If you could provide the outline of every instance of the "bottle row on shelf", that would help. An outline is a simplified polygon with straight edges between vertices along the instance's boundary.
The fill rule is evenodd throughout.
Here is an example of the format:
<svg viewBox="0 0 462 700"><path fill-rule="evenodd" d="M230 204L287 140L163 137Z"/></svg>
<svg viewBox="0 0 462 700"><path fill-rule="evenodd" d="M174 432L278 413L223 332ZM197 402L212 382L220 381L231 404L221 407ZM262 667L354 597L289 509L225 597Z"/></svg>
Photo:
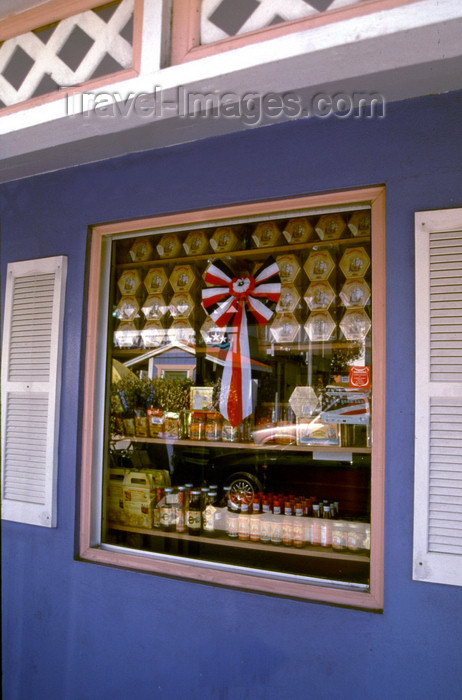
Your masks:
<svg viewBox="0 0 462 700"><path fill-rule="evenodd" d="M175 487L155 485L150 473L128 472L122 481L109 479L107 519L118 524L157 531L215 538L220 537L236 541L291 546L299 549L309 546L331 548L337 551L348 550L354 552L370 549L370 524L339 518L339 503L315 498L281 494L251 494L231 491L225 487L219 498L217 486L196 487L191 483Z"/></svg>

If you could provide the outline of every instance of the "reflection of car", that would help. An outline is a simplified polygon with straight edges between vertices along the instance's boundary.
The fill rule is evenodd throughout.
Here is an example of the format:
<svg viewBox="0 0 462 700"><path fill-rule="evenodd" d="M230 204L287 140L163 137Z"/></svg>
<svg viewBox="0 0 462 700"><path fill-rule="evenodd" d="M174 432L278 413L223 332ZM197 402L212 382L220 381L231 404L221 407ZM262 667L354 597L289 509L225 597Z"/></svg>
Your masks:
<svg viewBox="0 0 462 700"><path fill-rule="evenodd" d="M250 503L257 492L302 496L339 501L342 514L349 516L368 513L370 509L370 454L354 454L351 461L337 461L334 454L328 456L327 460L313 459L313 452L268 444L256 449L253 445L233 449L232 444L227 448L204 445L169 445L156 443L137 445L123 454L124 467L141 469L146 468L169 469L172 486L190 482L196 486L217 484L219 497L223 494L223 487L229 486L235 501L245 497Z"/></svg>

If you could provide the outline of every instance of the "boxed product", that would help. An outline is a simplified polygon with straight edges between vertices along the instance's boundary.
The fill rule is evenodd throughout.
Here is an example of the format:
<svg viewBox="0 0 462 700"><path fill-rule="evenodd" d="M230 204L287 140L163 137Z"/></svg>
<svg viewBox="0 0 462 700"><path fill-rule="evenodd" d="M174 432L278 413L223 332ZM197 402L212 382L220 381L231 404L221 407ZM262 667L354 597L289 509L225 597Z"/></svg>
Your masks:
<svg viewBox="0 0 462 700"><path fill-rule="evenodd" d="M276 313L270 327L271 334L276 343L294 343L299 336L301 327L293 313Z"/></svg>
<svg viewBox="0 0 462 700"><path fill-rule="evenodd" d="M302 445L339 445L339 426L336 424L320 422L318 418L308 419L301 418L297 420L297 444Z"/></svg>
<svg viewBox="0 0 462 700"><path fill-rule="evenodd" d="M290 313L294 312L297 307L298 303L300 299L300 295L294 285L284 284L281 287L281 291L279 299L275 310L279 313L284 313L282 312Z"/></svg>
<svg viewBox="0 0 462 700"><path fill-rule="evenodd" d="M175 318L184 319L188 318L192 315L194 308L194 301L189 293L177 292L172 297L168 307L171 315Z"/></svg>
<svg viewBox="0 0 462 700"><path fill-rule="evenodd" d="M193 255L199 255L207 252L209 245L208 236L204 230L198 230L189 232L183 244L184 250L188 256Z"/></svg>
<svg viewBox="0 0 462 700"><path fill-rule="evenodd" d="M162 267L154 267L149 270L144 280L144 284L149 295L150 294L158 294L162 293L166 286L168 282L168 278L164 268Z"/></svg>
<svg viewBox="0 0 462 700"><path fill-rule="evenodd" d="M210 240L210 245L215 252L227 252L235 250L240 246L240 241L237 234L240 229L230 226L226 226L217 228Z"/></svg>
<svg viewBox="0 0 462 700"><path fill-rule="evenodd" d="M127 269L123 271L117 282L119 290L122 295L135 295L137 292L141 284L141 279L138 270Z"/></svg>
<svg viewBox="0 0 462 700"><path fill-rule="evenodd" d="M321 240L335 240L341 237L346 228L346 223L341 214L335 213L333 214L326 214L321 216L315 227L316 232Z"/></svg>
<svg viewBox="0 0 462 700"><path fill-rule="evenodd" d="M140 332L134 321L121 321L117 329L114 333L114 344L116 347L128 349L137 347L140 340Z"/></svg>
<svg viewBox="0 0 462 700"><path fill-rule="evenodd" d="M150 294L144 301L141 309L147 321L148 320L157 320L161 319L166 312L168 307L162 294Z"/></svg>
<svg viewBox="0 0 462 700"><path fill-rule="evenodd" d="M304 298L310 310L322 309L324 310L328 309L334 300L336 295L329 282L325 280L319 280L310 284L305 293Z"/></svg>
<svg viewBox="0 0 462 700"><path fill-rule="evenodd" d="M180 241L178 237L175 233L169 233L162 236L159 242L156 247L158 253L161 258L172 258L181 255L182 246Z"/></svg>
<svg viewBox="0 0 462 700"><path fill-rule="evenodd" d="M169 280L174 292L181 292L185 293L190 292L196 280L194 269L191 265L175 265L171 274Z"/></svg>
<svg viewBox="0 0 462 700"><path fill-rule="evenodd" d="M371 234L371 214L369 210L361 210L353 213L351 217L348 222L348 226L353 236L365 236L369 237Z"/></svg>
<svg viewBox="0 0 462 700"><path fill-rule="evenodd" d="M289 220L283 230L283 234L287 241L292 244L304 243L310 239L313 233L313 228L306 217L298 217Z"/></svg>
<svg viewBox="0 0 462 700"><path fill-rule="evenodd" d="M300 265L295 255L291 254L281 255L276 257L276 261L278 265L281 282L283 284L290 284L294 283L300 271Z"/></svg>
<svg viewBox="0 0 462 700"><path fill-rule="evenodd" d="M193 344L195 341L195 330L189 321L185 319L175 319L171 325L167 330L167 338L170 343L186 343Z"/></svg>
<svg viewBox="0 0 462 700"><path fill-rule="evenodd" d="M330 339L336 327L336 325L328 311L322 310L316 310L311 312L309 317L304 326L306 332L309 338L312 342L326 342Z"/></svg>
<svg viewBox="0 0 462 700"><path fill-rule="evenodd" d="M275 222L270 221L268 222L262 222L257 225L252 235L252 240L257 248L269 247L277 245L280 241L281 237L281 232L278 226Z"/></svg>
<svg viewBox="0 0 462 700"><path fill-rule="evenodd" d="M122 296L119 301L115 310L115 314L118 319L122 321L133 321L139 314L140 307L137 299L133 296Z"/></svg>
<svg viewBox="0 0 462 700"><path fill-rule="evenodd" d="M125 476L123 484L124 508L124 518L125 524L135 527L151 528L153 523L153 512L155 500L155 486L151 475L147 473L131 471Z"/></svg>
<svg viewBox="0 0 462 700"><path fill-rule="evenodd" d="M140 238L135 240L129 251L130 256L133 261L144 261L148 260L152 257L153 249L152 245L149 238Z"/></svg>
<svg viewBox="0 0 462 700"><path fill-rule="evenodd" d="M111 468L109 471L109 475L107 485L107 501L106 512L108 520L118 523L124 522L124 499L123 488L124 480L127 470L120 468Z"/></svg>
<svg viewBox="0 0 462 700"><path fill-rule="evenodd" d="M313 250L309 255L304 265L304 269L310 281L327 280L335 267L335 264L328 250Z"/></svg>
<svg viewBox="0 0 462 700"><path fill-rule="evenodd" d="M339 264L340 268L344 274L346 278L357 278L364 277L370 265L370 258L364 247L359 247L355 248L349 248L345 251Z"/></svg>
<svg viewBox="0 0 462 700"><path fill-rule="evenodd" d="M146 322L141 332L141 339L144 348L155 348L161 346L166 337L166 329L162 325L161 321L154 319Z"/></svg>
<svg viewBox="0 0 462 700"><path fill-rule="evenodd" d="M371 294L369 284L362 278L357 279L347 279L340 292L339 296L343 303L347 307L364 307L368 302Z"/></svg>

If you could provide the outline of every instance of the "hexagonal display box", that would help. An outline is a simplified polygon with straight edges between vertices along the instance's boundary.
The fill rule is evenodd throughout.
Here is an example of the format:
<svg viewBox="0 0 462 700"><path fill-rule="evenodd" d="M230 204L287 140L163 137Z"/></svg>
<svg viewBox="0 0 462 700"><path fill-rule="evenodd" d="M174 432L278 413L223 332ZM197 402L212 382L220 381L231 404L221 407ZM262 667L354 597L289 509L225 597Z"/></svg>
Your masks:
<svg viewBox="0 0 462 700"><path fill-rule="evenodd" d="M168 277L164 268L159 266L150 269L147 274L144 280L144 284L148 294L161 294L164 290L168 282Z"/></svg>
<svg viewBox="0 0 462 700"><path fill-rule="evenodd" d="M259 248L269 247L277 245L280 241L281 237L281 232L276 222L272 221L258 223L252 235L252 239L256 247Z"/></svg>
<svg viewBox="0 0 462 700"><path fill-rule="evenodd" d="M327 280L335 267L335 263L328 250L312 250L310 253L304 265L304 269L310 281Z"/></svg>
<svg viewBox="0 0 462 700"><path fill-rule="evenodd" d="M209 246L209 240L206 231L202 230L196 230L189 232L183 244L183 248L188 256L204 254L208 250Z"/></svg>
<svg viewBox="0 0 462 700"><path fill-rule="evenodd" d="M146 322L141 332L141 338L144 348L155 348L160 346L165 341L166 331L159 320L153 319Z"/></svg>
<svg viewBox="0 0 462 700"><path fill-rule="evenodd" d="M343 217L339 213L327 214L321 216L316 224L315 228L316 232L321 240L335 240L341 237L346 228L346 223Z"/></svg>
<svg viewBox="0 0 462 700"><path fill-rule="evenodd" d="M339 266L346 278L357 278L364 277L370 265L370 258L364 247L357 247L355 248L350 248L346 249L340 261Z"/></svg>
<svg viewBox="0 0 462 700"><path fill-rule="evenodd" d="M239 229L231 226L226 226L224 227L220 227L216 229L210 240L210 245L215 252L227 252L235 250L241 245L237 233Z"/></svg>
<svg viewBox="0 0 462 700"><path fill-rule="evenodd" d="M370 237L371 233L371 214L369 210L360 210L352 214L348 222L348 227L352 235L356 237L358 236L360 237L365 236Z"/></svg>
<svg viewBox="0 0 462 700"><path fill-rule="evenodd" d="M293 391L289 399L289 403L297 418L308 417L314 413L319 403L319 399L314 390L311 386L297 386Z"/></svg>
<svg viewBox="0 0 462 700"><path fill-rule="evenodd" d="M172 258L181 255L182 247L181 243L177 235L178 234L170 233L162 236L159 242L156 247L158 253L161 258Z"/></svg>
<svg viewBox="0 0 462 700"><path fill-rule="evenodd" d="M291 254L281 255L276 257L276 261L279 267L280 278L282 284L290 284L294 283L300 271L300 265L295 255Z"/></svg>
<svg viewBox="0 0 462 700"><path fill-rule="evenodd" d="M304 327L309 339L313 342L326 342L330 339L336 327L336 325L328 311L323 310L312 311Z"/></svg>
<svg viewBox="0 0 462 700"><path fill-rule="evenodd" d="M346 280L339 295L342 302L345 306L349 308L366 306L370 298L370 288L367 282L363 278Z"/></svg>
<svg viewBox="0 0 462 700"><path fill-rule="evenodd" d="M120 348L130 349L138 346L140 338L140 332L133 321L121 321L117 329L114 333L114 345Z"/></svg>
<svg viewBox="0 0 462 700"><path fill-rule="evenodd" d="M298 217L289 220L283 230L283 234L289 244L305 243L312 237L314 230L309 220L305 217Z"/></svg>
<svg viewBox="0 0 462 700"><path fill-rule="evenodd" d="M141 309L147 321L148 320L159 320L167 311L168 307L163 296L159 294L151 294L144 301Z"/></svg>
<svg viewBox="0 0 462 700"><path fill-rule="evenodd" d="M347 310L340 324L340 328L347 340L356 340L361 341L365 339L371 328L371 321L365 309L361 308Z"/></svg>
<svg viewBox="0 0 462 700"><path fill-rule="evenodd" d="M300 299L300 295L297 290L295 286L291 285L281 285L281 292L279 300L276 307L276 312L281 313L290 313L294 312L298 304Z"/></svg>
<svg viewBox="0 0 462 700"><path fill-rule="evenodd" d="M280 344L287 343L291 343L295 342L300 332L300 325L292 313L277 313L270 327L271 334L275 342Z"/></svg>
<svg viewBox="0 0 462 700"><path fill-rule="evenodd" d="M190 292L196 280L195 272L191 265L176 265L173 270L169 278L169 280L174 292Z"/></svg>
<svg viewBox="0 0 462 700"><path fill-rule="evenodd" d="M130 256L133 261L144 261L149 260L152 256L153 252L153 248L149 238L137 238L134 242L129 251Z"/></svg>
<svg viewBox="0 0 462 700"><path fill-rule="evenodd" d="M137 299L133 296L122 296L117 305L115 312L117 318L122 321L132 321L138 316L140 308Z"/></svg>
<svg viewBox="0 0 462 700"><path fill-rule="evenodd" d="M312 282L307 289L305 293L304 298L310 310L322 309L327 310L335 299L335 293L329 282L321 280L320 281Z"/></svg>
<svg viewBox="0 0 462 700"><path fill-rule="evenodd" d="M137 292L141 284L141 278L137 269L133 270L129 269L123 271L117 283L119 290L122 295L135 295Z"/></svg>
<svg viewBox="0 0 462 700"><path fill-rule="evenodd" d="M174 318L178 318L185 319L191 316L194 309L194 302L192 298L188 293L178 292L173 295L171 299L168 307L171 314Z"/></svg>
<svg viewBox="0 0 462 700"><path fill-rule="evenodd" d="M195 344L195 333L194 329L188 320L179 319L175 319L172 324L167 330L167 335L169 342L174 342L191 344Z"/></svg>

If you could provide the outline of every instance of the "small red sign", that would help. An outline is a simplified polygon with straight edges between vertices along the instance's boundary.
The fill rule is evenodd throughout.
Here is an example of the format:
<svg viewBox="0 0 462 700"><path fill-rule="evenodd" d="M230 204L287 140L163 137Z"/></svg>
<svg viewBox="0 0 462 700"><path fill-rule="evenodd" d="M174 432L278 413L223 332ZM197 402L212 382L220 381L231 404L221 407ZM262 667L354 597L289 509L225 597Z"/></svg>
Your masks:
<svg viewBox="0 0 462 700"><path fill-rule="evenodd" d="M366 389L370 388L371 382L370 366L359 367L357 366L352 366L349 370L349 386L352 388L357 388Z"/></svg>

